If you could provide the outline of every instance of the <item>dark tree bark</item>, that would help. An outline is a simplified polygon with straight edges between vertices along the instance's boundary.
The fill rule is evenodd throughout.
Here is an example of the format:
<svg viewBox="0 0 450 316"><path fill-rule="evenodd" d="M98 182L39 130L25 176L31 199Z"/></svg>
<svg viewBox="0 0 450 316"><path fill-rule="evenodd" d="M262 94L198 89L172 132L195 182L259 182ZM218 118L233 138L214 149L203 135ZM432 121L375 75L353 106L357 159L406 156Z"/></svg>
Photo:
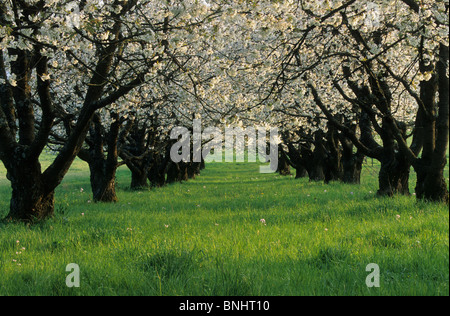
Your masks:
<svg viewBox="0 0 450 316"><path fill-rule="evenodd" d="M165 159L161 158L159 155L155 157L156 160L152 163L151 167L149 170L148 175L148 179L151 185L151 187L155 187L159 188L164 186L168 183L172 183L176 181L176 179L170 179L169 175L168 174L169 173L168 168L168 163ZM167 173L167 181L166 178L166 172Z"/></svg>
<svg viewBox="0 0 450 316"><path fill-rule="evenodd" d="M198 174L199 176L200 172L200 163L199 163L192 162L188 163L188 171L187 169L188 174L188 178L191 179L195 179Z"/></svg>
<svg viewBox="0 0 450 316"><path fill-rule="evenodd" d="M291 175L290 165L289 162L289 158L288 158L286 153L282 147L282 145L279 145L279 154L277 171L280 175L284 176L288 176Z"/></svg>
<svg viewBox="0 0 450 316"><path fill-rule="evenodd" d="M311 175L313 171L312 171L314 167L313 155L313 151L311 148L312 144L309 141L304 144L301 144L299 149L300 161L300 166L303 166L306 171L306 175L307 175L309 179L311 179Z"/></svg>
<svg viewBox="0 0 450 316"><path fill-rule="evenodd" d="M203 158L202 156L199 168L200 172L201 171L206 169L206 164L204 159Z"/></svg>
<svg viewBox="0 0 450 316"><path fill-rule="evenodd" d="M365 156L359 149L354 153L355 147L352 142L343 132L339 132L338 135L339 140L342 150L342 182L349 184L361 184L361 176L362 168ZM350 131L356 132L357 124L351 122L351 121L347 121L343 123Z"/></svg>
<svg viewBox="0 0 450 316"><path fill-rule="evenodd" d="M189 179L189 163L183 162L184 161L180 162L180 176L179 181L181 182L190 180Z"/></svg>
<svg viewBox="0 0 450 316"><path fill-rule="evenodd" d="M89 137L85 140L89 145L89 149L80 151L79 157L84 160L89 164L91 186L93 194L93 200L96 202L102 202L109 203L118 201L116 193L116 173L118 166L118 146L120 130L123 122L117 114L111 114L113 121L108 132L106 132L102 124L100 116L95 114L89 134ZM107 152L103 151L106 143Z"/></svg>
<svg viewBox="0 0 450 316"><path fill-rule="evenodd" d="M47 187L45 182L42 177L40 161L27 161L22 159L18 159L14 162L12 161L6 165L8 170L7 177L11 182L12 192L12 196L10 202L10 211L6 218L14 220L19 219L28 222L45 219L53 216L54 212L54 189ZM9 165L10 163L15 165Z"/></svg>
<svg viewBox="0 0 450 316"><path fill-rule="evenodd" d="M377 194L381 196L393 196L397 194L410 195L409 186L410 164L402 165L402 163L394 157L388 155L385 159L381 160L381 166L379 174L379 189Z"/></svg>
<svg viewBox="0 0 450 316"><path fill-rule="evenodd" d="M342 155L342 151L340 147L339 141L338 132L337 128L331 124L328 124L328 130L326 136L326 154L324 162L325 168L325 183L328 183L332 181L340 181L343 176Z"/></svg>
<svg viewBox="0 0 450 316"><path fill-rule="evenodd" d="M441 44L439 51L439 56L436 67L436 75L427 83L423 83L421 97L424 102L424 107L430 115L422 114L424 130L424 146L422 156L420 159L411 154L414 167L417 173L417 181L416 192L417 198L425 200L440 202L449 203L449 196L448 185L444 176L444 170L447 163L447 157L446 157L449 139L449 80L447 76L448 63L449 59L449 47ZM437 110L434 106L434 102L437 92L439 93L439 100L437 106ZM437 116L436 120L432 119Z"/></svg>
<svg viewBox="0 0 450 316"><path fill-rule="evenodd" d="M343 172L342 179L343 183L352 184L361 184L361 176L362 168L365 156L359 151L353 154L353 144L347 140L343 146L342 162Z"/></svg>
<svg viewBox="0 0 450 316"><path fill-rule="evenodd" d="M135 169L131 170L130 168L131 172L131 182L130 186L131 190L138 190L145 189L149 187L148 178L148 174L146 170L148 169L144 168L141 170L136 171Z"/></svg>
<svg viewBox="0 0 450 316"><path fill-rule="evenodd" d="M334 181L341 181L345 183L356 184L360 184L360 180L363 161L365 156L360 151L354 152L354 146L351 140L332 126L328 132L326 142L326 147L324 163L325 182ZM297 170L296 178L300 178L308 176L308 170L313 174L316 167L313 150L311 150L311 145L307 142L297 144L293 144L290 140L289 135L285 133L283 136L283 141L288 149L286 153L290 165ZM354 131L357 129L355 124L345 124ZM303 135L303 139L309 139L309 135ZM299 135L302 133L295 133Z"/></svg>
<svg viewBox="0 0 450 316"><path fill-rule="evenodd" d="M115 169L107 167L105 163L101 162L98 164L93 163L89 165L90 169L90 181L93 194L93 198L94 202L102 202L106 203L117 202L118 200L116 193L116 186Z"/></svg>
<svg viewBox="0 0 450 316"><path fill-rule="evenodd" d="M170 162L168 165L167 174L167 183L170 184L177 182L179 182L181 177L181 170L179 164L174 162Z"/></svg>
<svg viewBox="0 0 450 316"><path fill-rule="evenodd" d="M378 195L385 196L393 196L397 194L406 195L410 195L409 186L409 180L411 165L403 151L398 146L392 131L388 123L384 122L383 125L383 150L379 175L379 186ZM403 128L401 137L406 138L406 129Z"/></svg>
<svg viewBox="0 0 450 316"><path fill-rule="evenodd" d="M308 166L308 172L310 181L314 182L325 181L325 165L326 153L324 145L323 132L320 130L314 133L314 150L312 154L312 159L309 160L307 164Z"/></svg>
<svg viewBox="0 0 450 316"><path fill-rule="evenodd" d="M162 141L160 145L161 150L152 157L152 166L148 174L148 178L150 182L152 187L162 187L169 184L179 181L179 166L174 164L171 160L170 155L171 146L173 145L174 141Z"/></svg>
<svg viewBox="0 0 450 316"><path fill-rule="evenodd" d="M307 172L306 168L300 165L299 165L297 169L296 167L296 177L294 178L299 179L300 179L304 178L308 176L308 172Z"/></svg>
<svg viewBox="0 0 450 316"><path fill-rule="evenodd" d="M152 152L149 152L149 147L152 141L150 135L152 131L151 126L147 132L147 124L143 124L143 126L139 126L138 122L130 122L128 130L129 132L128 137L122 137L124 143L119 151L119 155L125 163L131 172L131 182L130 186L131 190L141 190L149 187L148 178L150 169L152 164L151 161Z"/></svg>
<svg viewBox="0 0 450 316"><path fill-rule="evenodd" d="M290 139L289 135L285 132L282 136L284 142L287 147L287 151L285 151L286 156L287 160L291 167L295 169L296 171L296 179L304 178L308 176L307 170L306 170L303 159L302 159L300 150L296 148L294 144ZM298 144L298 145L301 149L302 144Z"/></svg>

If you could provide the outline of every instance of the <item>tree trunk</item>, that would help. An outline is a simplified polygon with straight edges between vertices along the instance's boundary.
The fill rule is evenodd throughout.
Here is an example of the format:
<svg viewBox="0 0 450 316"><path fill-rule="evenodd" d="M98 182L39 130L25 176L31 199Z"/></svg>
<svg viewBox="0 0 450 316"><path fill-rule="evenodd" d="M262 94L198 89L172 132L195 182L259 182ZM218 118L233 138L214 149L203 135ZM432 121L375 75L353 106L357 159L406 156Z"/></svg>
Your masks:
<svg viewBox="0 0 450 316"><path fill-rule="evenodd" d="M286 154L281 145L279 145L279 157L277 171L280 175L284 176L288 176L291 175L290 165L289 164L288 159L286 156Z"/></svg>
<svg viewBox="0 0 450 316"><path fill-rule="evenodd" d="M309 166L308 171L310 181L314 182L325 181L325 172L324 168L325 158L325 149L323 145L323 136L321 131L319 131L314 134L314 144L315 148L312 154L312 159L308 162Z"/></svg>
<svg viewBox="0 0 450 316"><path fill-rule="evenodd" d="M294 178L299 179L304 178L308 176L308 174L306 168L301 165L297 165L296 172L296 177Z"/></svg>
<svg viewBox="0 0 450 316"><path fill-rule="evenodd" d="M326 135L326 141L325 162L325 183L328 183L332 181L340 181L343 176L342 155L342 151L339 145L338 129L332 124L328 122L328 131Z"/></svg>
<svg viewBox="0 0 450 316"><path fill-rule="evenodd" d="M54 191L46 189L45 184L42 180L41 170L41 166L38 161L31 163L19 159L17 165L12 168L8 166L7 178L11 181L12 193L10 204L10 211L6 218L8 220L17 220L25 222L31 222L37 220L44 220L54 215Z"/></svg>
<svg viewBox="0 0 450 316"><path fill-rule="evenodd" d="M300 150L296 149L293 143L290 142L289 138L285 138L285 143L289 151L285 152L288 163L296 170L296 179L297 179L303 178L308 176L307 170L304 165L303 159L302 159Z"/></svg>
<svg viewBox="0 0 450 316"><path fill-rule="evenodd" d="M333 181L339 181L342 179L343 175L342 164L340 155L338 152L334 152L334 153L326 155L324 163L324 175L325 179L324 180L327 184Z"/></svg>
<svg viewBox="0 0 450 316"><path fill-rule="evenodd" d="M132 179L131 180L131 190L139 190L144 189L149 187L147 180L148 176L148 173L144 170L137 171L139 170L131 170Z"/></svg>
<svg viewBox="0 0 450 316"><path fill-rule="evenodd" d="M199 169L202 170L204 170L206 168L205 159L204 161L203 156L200 163L200 165Z"/></svg>
<svg viewBox="0 0 450 316"><path fill-rule="evenodd" d="M449 195L448 186L445 180L445 178L443 173L443 169L434 170L431 168L430 172L428 172L425 178L423 194L418 197L428 201L441 202L449 204Z"/></svg>
<svg viewBox="0 0 450 316"><path fill-rule="evenodd" d="M192 162L188 164L188 175L189 179L195 179L200 173L200 163L194 162Z"/></svg>
<svg viewBox="0 0 450 316"><path fill-rule="evenodd" d="M408 159L404 149L400 148L396 142L392 128L392 123L387 119L383 119L382 132L381 136L383 141L383 150L380 161L381 165L379 176L379 188L378 195L383 196L393 196L397 194L404 195L410 195L409 186L409 178L411 166L411 162ZM406 139L406 126L402 126L400 131L403 135L402 137Z"/></svg>
<svg viewBox="0 0 450 316"><path fill-rule="evenodd" d="M118 200L116 193L116 178L115 180L116 169L115 168L107 170L109 169L105 167L106 161L101 161L96 163L91 163L89 166L91 175L90 179L94 202L116 203Z"/></svg>
<svg viewBox="0 0 450 316"><path fill-rule="evenodd" d="M349 156L344 155L342 161L343 168L343 172L342 181L348 184L360 184L362 167L364 159L364 155L357 153Z"/></svg>
<svg viewBox="0 0 450 316"><path fill-rule="evenodd" d="M411 166L409 162L405 160L391 157L387 157L381 161L381 166L379 174L379 189L377 194L380 196L393 196L397 194L404 195L410 195L409 187L409 183L410 169Z"/></svg>
<svg viewBox="0 0 450 316"><path fill-rule="evenodd" d="M447 153L449 138L449 79L447 75L447 66L449 58L449 47L440 43L439 56L439 60L436 67L437 71L437 86L439 94L438 109L438 116L435 122L431 120L424 120L425 139L423 153L422 157L414 166L418 176L416 190L417 198L430 201L449 203L449 196L448 185L444 176L444 170L447 163ZM432 107L430 104L429 110L432 114L436 114ZM429 88L426 92L433 89Z"/></svg>
<svg viewBox="0 0 450 316"><path fill-rule="evenodd" d="M342 177L342 182L349 184L361 184L361 174L363 162L365 157L363 153L359 150L354 154L354 146L350 139L349 139L344 135L340 133L340 141L342 148L342 166L343 170Z"/></svg>
<svg viewBox="0 0 450 316"><path fill-rule="evenodd" d="M448 186L445 180L444 173L443 174L444 167L432 169L428 163L423 162L421 159L415 167L417 175L417 184L415 190L416 195L417 199L421 200L439 202L449 203L449 195Z"/></svg>
<svg viewBox="0 0 450 316"><path fill-rule="evenodd" d="M180 169L179 165L178 163L170 162L168 166L167 175L167 183L171 184L176 182L179 181Z"/></svg>
<svg viewBox="0 0 450 316"><path fill-rule="evenodd" d="M43 193L41 189L36 187L26 188L21 185L13 185L12 195L10 205L10 211L6 219L17 220L25 222L32 222L38 220L44 220L53 216L54 214L54 192L47 193Z"/></svg>
<svg viewBox="0 0 450 316"><path fill-rule="evenodd" d="M341 179L342 182L348 184L361 184L361 175L362 167L364 160L365 156L360 149L354 152L355 146L349 137L342 132L338 133L339 143L342 149L341 152L341 164L342 168ZM355 133L357 129L357 125L351 121L347 119L346 121L344 118L344 123L347 128L351 131Z"/></svg>
<svg viewBox="0 0 450 316"><path fill-rule="evenodd" d="M109 203L118 201L116 193L116 173L118 166L118 141L120 129L122 122L117 114L111 114L115 121L111 124L109 132L106 133L102 124L99 114L95 114L92 126L90 130L90 136L89 141L90 145L89 156L87 161L90 169L90 179L94 202L102 202ZM104 147L105 142L107 146L107 151L105 156Z"/></svg>
<svg viewBox="0 0 450 316"><path fill-rule="evenodd" d="M189 167L188 163L181 161L180 164L180 169L179 180L180 182L184 181L188 181L189 180L189 176L188 171Z"/></svg>
<svg viewBox="0 0 450 316"><path fill-rule="evenodd" d="M322 164L318 163L316 163L308 170L309 180L312 182L317 182L324 181L325 179L324 169Z"/></svg>
<svg viewBox="0 0 450 316"><path fill-rule="evenodd" d="M163 187L166 183L166 163L164 162L160 162L158 159L151 167L148 172L148 178L151 185L151 187ZM167 183L172 183L168 181L170 180L168 175Z"/></svg>
<svg viewBox="0 0 450 316"><path fill-rule="evenodd" d="M125 163L131 172L131 179L130 190L141 190L149 187L147 179L149 170L151 166L152 154L147 152L149 147L153 140L153 133L148 131L149 129L145 123L143 127L134 121L128 121L125 131L120 135L126 135L126 139L122 136L120 138L121 142L118 151L119 155ZM152 127L150 130L153 131Z"/></svg>

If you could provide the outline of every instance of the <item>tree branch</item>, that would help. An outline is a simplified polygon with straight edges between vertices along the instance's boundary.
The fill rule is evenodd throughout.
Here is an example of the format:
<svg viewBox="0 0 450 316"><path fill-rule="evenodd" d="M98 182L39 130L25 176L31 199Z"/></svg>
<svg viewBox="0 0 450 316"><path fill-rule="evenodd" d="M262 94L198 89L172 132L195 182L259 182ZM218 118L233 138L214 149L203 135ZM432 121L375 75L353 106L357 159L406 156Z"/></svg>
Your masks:
<svg viewBox="0 0 450 316"><path fill-rule="evenodd" d="M48 141L48 138L51 132L54 122L55 117L52 99L50 92L50 81L48 80L44 81L42 78L44 74L48 74L48 58L41 55L39 47L36 47L36 59L37 57L36 73L37 89L40 100L40 106L42 110L42 117L37 136L29 150L29 154L31 158L38 158Z"/></svg>
<svg viewBox="0 0 450 316"><path fill-rule="evenodd" d="M329 122L335 126L339 130L345 134L364 155L377 159L380 158L378 150L369 148L366 146L359 140L354 131L338 122L331 113L322 102L320 96L315 88L312 84L308 84L309 89L312 91L314 98L315 102L326 116Z"/></svg>

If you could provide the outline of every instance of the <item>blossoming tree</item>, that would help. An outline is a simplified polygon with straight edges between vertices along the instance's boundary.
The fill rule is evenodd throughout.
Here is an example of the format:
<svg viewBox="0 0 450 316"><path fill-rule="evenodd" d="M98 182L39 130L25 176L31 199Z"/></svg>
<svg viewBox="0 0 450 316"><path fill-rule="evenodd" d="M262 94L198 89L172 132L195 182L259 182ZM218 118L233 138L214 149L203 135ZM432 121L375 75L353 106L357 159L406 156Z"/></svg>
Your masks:
<svg viewBox="0 0 450 316"><path fill-rule="evenodd" d="M0 2L0 78L1 82L0 133L0 157L7 170L7 177L11 181L12 191L10 211L6 218L27 221L46 218L54 213L54 192L64 177L82 147L96 112L100 109L116 104L137 87L142 85L151 78L151 72L158 70L160 56L165 48L159 37L155 39L155 32L164 27L164 22L153 24L146 15L150 10L162 17L183 15L186 11L171 11L166 8L166 2L130 1L17 1ZM39 158L48 142L50 135L64 124L71 129L67 140L49 167L43 171ZM73 102L74 96L78 96L80 100Z"/></svg>

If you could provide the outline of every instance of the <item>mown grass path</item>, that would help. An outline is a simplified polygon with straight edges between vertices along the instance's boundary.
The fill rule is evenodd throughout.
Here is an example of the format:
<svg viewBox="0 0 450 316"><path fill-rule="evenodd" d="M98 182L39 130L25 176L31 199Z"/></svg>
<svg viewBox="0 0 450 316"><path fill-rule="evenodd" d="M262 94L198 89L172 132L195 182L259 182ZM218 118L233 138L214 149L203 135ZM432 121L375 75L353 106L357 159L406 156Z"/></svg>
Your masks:
<svg viewBox="0 0 450 316"><path fill-rule="evenodd" d="M57 213L54 219L32 226L17 224L0 225L0 295L449 295L449 211L447 206L416 202L413 197L375 198L376 178L366 175L361 186L354 186L335 183L328 185L274 175L260 175L256 164L209 164L201 176L192 181L149 191L130 192L128 188L130 176L125 168L118 172L119 202L112 205L91 203L88 169L78 161L57 192ZM68 288L65 282L67 274L65 268L70 262L80 265L81 284L79 288ZM380 288L367 288L365 281L367 276L366 267L371 262L380 266L381 279ZM0 216L5 217L9 201L9 183L0 177Z"/></svg>

